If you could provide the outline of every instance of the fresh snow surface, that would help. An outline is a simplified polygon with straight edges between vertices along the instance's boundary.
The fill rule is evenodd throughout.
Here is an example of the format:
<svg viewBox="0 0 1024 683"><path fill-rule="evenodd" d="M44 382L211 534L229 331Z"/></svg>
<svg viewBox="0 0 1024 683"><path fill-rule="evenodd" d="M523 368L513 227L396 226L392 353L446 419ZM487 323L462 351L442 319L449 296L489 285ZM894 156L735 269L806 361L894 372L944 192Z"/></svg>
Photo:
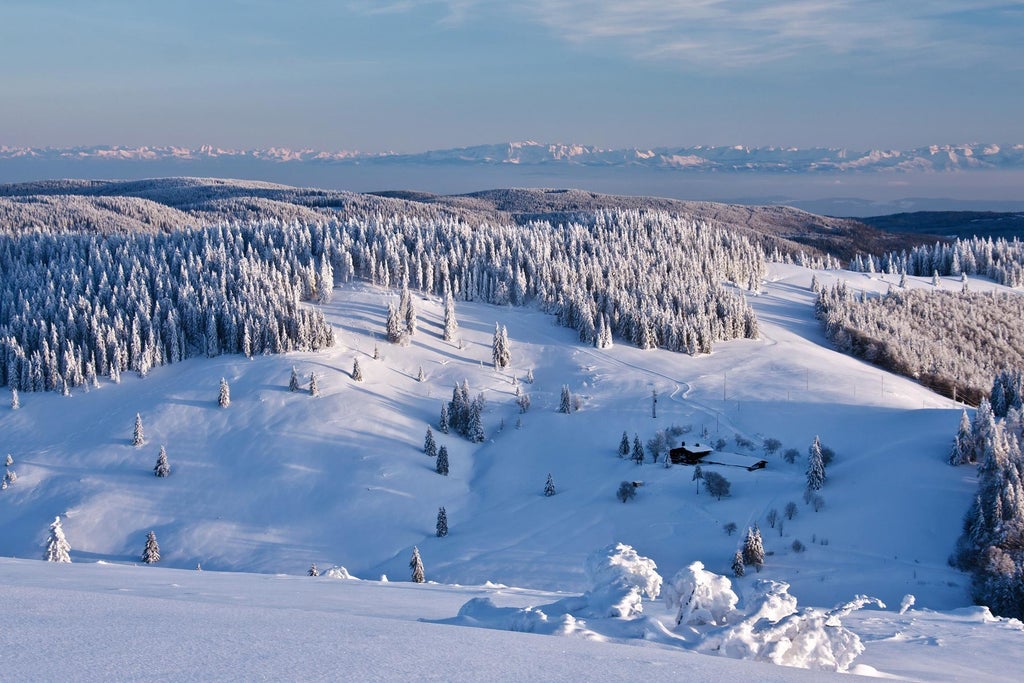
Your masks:
<svg viewBox="0 0 1024 683"><path fill-rule="evenodd" d="M863 594L884 600L889 609L866 608L842 619L867 647L851 669L920 679L1007 679L1024 664L1020 623L988 620L969 604L968 577L946 565L975 485L974 470L944 464L961 407L913 383L831 350L812 314L811 270L776 264L754 304L763 338L718 344L710 356L693 357L620 345L594 350L540 311L456 302L461 344L443 342L441 302L416 298L420 329L405 348L383 340L385 308L398 294L358 284L338 289L324 310L335 327L337 347L318 354L193 359L72 396L22 393L20 410L1 407L4 449L14 456L17 481L0 494L0 556L40 559L50 522L60 514L74 565L53 566L25 559L1 562L0 671L13 680L76 678L327 678L343 670L352 680L525 678L619 680L625 677L804 680L806 672L702 656L639 638L603 638L651 647L625 648L584 638L552 638L419 622L453 619L472 597L489 597L498 608L550 604L592 589L586 559L596 550L621 541L655 562L665 581L697 560L710 572L725 576L748 525L760 524L767 556L763 570L731 581L741 596L758 580L784 581L801 605L828 609ZM691 466L635 465L615 455L623 431L646 440L672 425L693 427L685 438L726 439L730 453L762 456L736 445L736 434L757 443L770 436L802 454L792 466L776 454L762 471L707 465L732 481L731 495L718 502L696 487ZM482 445L437 432L439 409L462 379L487 398ZM816 434L835 452L818 513L802 501L806 449ZM842 277L854 288L883 293L897 278L839 272L815 273L823 285ZM489 362L495 321L509 328L513 369L497 373ZM421 450L427 425L450 453L451 475L442 478ZM313 561L324 571L338 564L362 579L391 578L391 583L304 577ZM138 562L149 530L156 531L162 558L158 567L121 567ZM645 598L643 614L672 628L678 609ZM321 396L286 389L292 365L304 380L316 371ZM421 551L429 585L407 584L412 546ZM533 401L518 430L513 373ZM793 500L798 516L772 529L764 516ZM561 387L567 384L583 405L571 415L557 413ZM166 480L152 476L160 445L166 446L172 473ZM643 481L634 499L621 504L614 494L621 481ZM433 524L440 506L448 512L449 536L436 539ZM146 445L130 445L135 414L142 414ZM217 407L220 377L230 382L231 406ZM350 379L354 358L359 358L365 382ZM901 616L896 612L907 593L917 604ZM542 495L550 471L558 494ZM651 418L651 391L658 393L657 418ZM722 528L731 521L740 529L730 537ZM974 291L995 286L971 280Z"/></svg>

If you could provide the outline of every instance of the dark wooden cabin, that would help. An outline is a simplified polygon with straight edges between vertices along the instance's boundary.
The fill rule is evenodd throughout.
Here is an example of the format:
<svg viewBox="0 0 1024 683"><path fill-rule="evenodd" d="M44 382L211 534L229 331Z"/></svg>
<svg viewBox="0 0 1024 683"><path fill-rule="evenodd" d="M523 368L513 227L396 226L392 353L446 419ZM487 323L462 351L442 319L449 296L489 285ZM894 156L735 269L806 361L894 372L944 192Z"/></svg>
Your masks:
<svg viewBox="0 0 1024 683"><path fill-rule="evenodd" d="M669 453L670 460L674 464L683 464L694 465L700 463L702 459L713 452L713 448L705 444L698 442L693 442L689 444L684 440L679 447L671 449Z"/></svg>

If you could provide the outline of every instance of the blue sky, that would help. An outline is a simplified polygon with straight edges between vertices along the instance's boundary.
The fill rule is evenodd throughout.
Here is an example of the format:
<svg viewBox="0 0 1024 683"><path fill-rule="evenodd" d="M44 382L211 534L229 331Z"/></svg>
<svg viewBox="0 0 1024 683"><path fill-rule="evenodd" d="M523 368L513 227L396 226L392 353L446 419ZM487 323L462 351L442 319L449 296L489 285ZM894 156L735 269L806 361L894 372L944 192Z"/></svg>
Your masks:
<svg viewBox="0 0 1024 683"><path fill-rule="evenodd" d="M412 151L525 139L616 147L711 144L877 147L891 148L967 141L1024 142L1024 0L503 0L355 0L270 2L257 0L147 2L111 0L4 0L0 5L0 144L54 146L101 144L266 147Z"/></svg>

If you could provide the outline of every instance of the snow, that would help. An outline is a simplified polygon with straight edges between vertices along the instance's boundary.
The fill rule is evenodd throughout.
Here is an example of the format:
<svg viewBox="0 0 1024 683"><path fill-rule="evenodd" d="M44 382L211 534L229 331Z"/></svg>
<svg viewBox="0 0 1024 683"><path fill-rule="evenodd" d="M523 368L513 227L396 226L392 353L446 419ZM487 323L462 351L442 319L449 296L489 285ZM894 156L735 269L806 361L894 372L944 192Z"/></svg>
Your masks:
<svg viewBox="0 0 1024 683"><path fill-rule="evenodd" d="M680 604L652 601L654 566L671 579L662 589L682 594L686 570L693 584L726 574L743 534L726 535L724 525L760 525L767 554L763 570L729 582L744 606L782 604L749 632L790 642L831 618L830 608L867 594L894 606L913 593L904 614L870 607L841 618L865 649L849 670L931 680L1001 680L1024 664L1020 623L985 620L969 607L968 578L946 564L976 483L973 471L944 464L962 407L918 385L831 350L811 313L810 270L776 264L754 304L763 338L718 344L710 356L691 357L618 345L602 351L577 343L575 334L538 311L455 302L462 345L442 341L443 307L438 299L415 299L420 327L405 347L383 341L385 306L399 295L358 284L341 288L323 309L336 330L337 347L322 353L195 359L68 397L21 393L19 411L3 409L4 449L14 455L19 477L0 496L0 556L32 559L0 560L4 612L0 635L0 671L16 680L169 678L322 678L475 680L668 678L818 680L822 674L694 655L694 642L674 630ZM718 502L699 489L689 466L637 465L615 453L623 431L645 440L672 425L690 426L693 439L725 439L733 456L763 457L735 444L735 435L757 443L770 436L802 454L792 466L776 455L758 472L708 464L732 482L732 494ZM462 379L487 398L482 445L436 431L439 409ZM819 512L802 502L806 449L816 434L834 451ZM60 514L74 564L57 566L39 562L53 516ZM895 276L813 272L823 285L844 277L854 289L884 292ZM428 425L450 453L451 474L441 477L421 448ZM509 329L512 369L494 371L490 349L496 321ZM794 651L745 644L744 656L808 666ZM150 529L160 539L160 566L134 567ZM321 395L287 391L293 364L303 380L316 371ZM704 627L736 628L713 591ZM503 610L530 630L574 637L546 637L496 630ZM423 555L427 584L408 584L412 546ZM581 399L581 410L568 415L556 412L564 383ZM764 516L793 500L798 516L772 528ZM621 504L614 495L621 480L643 480L635 499ZM613 565L626 590L596 601ZM172 475L157 479L152 470L161 444L166 448ZM141 413L147 442L139 449L130 445L135 413ZM514 374L533 404L525 415L515 406ZM450 534L435 538L436 510L446 507ZM230 407L217 407L220 377L231 385ZM490 625L487 629L450 628L460 618ZM304 575L313 562L333 569L314 579ZM542 495L548 471L558 486L556 496ZM587 573L587 559L599 548L604 558ZM591 616L597 602L619 616ZM651 418L651 390L658 393L658 418ZM359 358L365 381L349 376ZM800 652L828 645L819 638ZM971 280L976 290L997 286Z"/></svg>

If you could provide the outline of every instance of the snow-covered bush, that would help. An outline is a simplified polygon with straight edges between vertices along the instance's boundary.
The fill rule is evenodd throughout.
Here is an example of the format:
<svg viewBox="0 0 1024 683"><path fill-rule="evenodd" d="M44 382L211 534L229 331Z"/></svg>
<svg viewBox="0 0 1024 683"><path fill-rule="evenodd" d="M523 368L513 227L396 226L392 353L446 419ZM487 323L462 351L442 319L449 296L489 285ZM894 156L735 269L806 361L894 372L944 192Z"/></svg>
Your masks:
<svg viewBox="0 0 1024 683"><path fill-rule="evenodd" d="M725 625L734 613L739 598L732 589L729 579L705 570L703 563L697 561L676 573L663 587L662 598L670 609L676 610L676 625L684 624L703 625Z"/></svg>
<svg viewBox="0 0 1024 683"><path fill-rule="evenodd" d="M797 601L788 591L789 585L784 582L757 580L745 598L744 616L733 623L707 633L695 646L698 651L739 659L748 659L801 668L842 672L847 670L857 656L865 649L857 634L842 626L840 619L853 611L872 603L884 609L884 604L876 599L860 596L831 610L812 608L797 609Z"/></svg>
<svg viewBox="0 0 1024 683"><path fill-rule="evenodd" d="M357 580L356 577L352 576L344 566L335 566L322 573L323 576L334 579L351 580Z"/></svg>
<svg viewBox="0 0 1024 683"><path fill-rule="evenodd" d="M586 560L585 571L593 586L586 596L589 604L588 612L592 615L627 618L642 614L642 597L657 598L661 590L662 578L657 572L656 564L648 558L638 555L632 547L621 543L615 543L593 553Z"/></svg>

